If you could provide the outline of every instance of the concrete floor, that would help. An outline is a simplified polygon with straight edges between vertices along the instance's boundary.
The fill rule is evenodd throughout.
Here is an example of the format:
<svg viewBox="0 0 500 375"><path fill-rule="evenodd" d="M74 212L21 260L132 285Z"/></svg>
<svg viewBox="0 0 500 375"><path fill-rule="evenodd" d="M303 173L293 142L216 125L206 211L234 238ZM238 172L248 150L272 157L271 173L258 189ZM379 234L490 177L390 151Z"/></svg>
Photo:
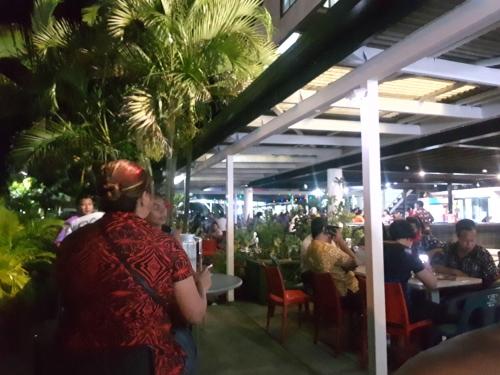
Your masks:
<svg viewBox="0 0 500 375"><path fill-rule="evenodd" d="M205 322L196 332L200 356L200 369L199 374L219 374L223 375L246 374L280 374L287 375L328 374L365 375L366 371L360 370L357 357L353 354L344 354L334 357L331 348L321 343L317 345L313 344L312 324L307 322L299 329L296 311L292 311L289 321L288 334L285 344L281 345L278 340L280 329L281 318L279 310L271 322L270 335L265 330L266 306L245 302L234 303L209 307L208 314Z"/></svg>

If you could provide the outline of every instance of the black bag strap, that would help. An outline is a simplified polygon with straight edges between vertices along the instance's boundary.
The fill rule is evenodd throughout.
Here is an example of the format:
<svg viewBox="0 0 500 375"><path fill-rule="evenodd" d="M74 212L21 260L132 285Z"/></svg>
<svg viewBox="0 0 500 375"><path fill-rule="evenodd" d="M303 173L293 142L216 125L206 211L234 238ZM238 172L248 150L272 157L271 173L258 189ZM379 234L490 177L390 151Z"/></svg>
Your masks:
<svg viewBox="0 0 500 375"><path fill-rule="evenodd" d="M166 307L168 306L168 303L161 297L158 294L147 282L141 275L134 270L132 268L121 251L117 251L116 247L121 247L109 238L103 228L102 232L103 236L108 243L113 254L117 257L121 264L125 267L132 277L136 284L140 285L144 290L152 299L156 303L161 306Z"/></svg>

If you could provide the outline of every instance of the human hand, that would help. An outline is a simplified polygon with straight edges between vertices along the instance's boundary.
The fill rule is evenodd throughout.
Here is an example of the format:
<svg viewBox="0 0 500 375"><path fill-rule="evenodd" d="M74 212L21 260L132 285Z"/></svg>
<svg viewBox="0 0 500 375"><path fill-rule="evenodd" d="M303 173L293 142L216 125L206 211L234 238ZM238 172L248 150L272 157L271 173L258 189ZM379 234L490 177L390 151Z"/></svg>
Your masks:
<svg viewBox="0 0 500 375"><path fill-rule="evenodd" d="M206 292L210 287L212 285L211 274L210 270L212 266L213 265L209 265L204 267L202 271L196 273L194 277L195 277L196 284L197 284L199 288Z"/></svg>

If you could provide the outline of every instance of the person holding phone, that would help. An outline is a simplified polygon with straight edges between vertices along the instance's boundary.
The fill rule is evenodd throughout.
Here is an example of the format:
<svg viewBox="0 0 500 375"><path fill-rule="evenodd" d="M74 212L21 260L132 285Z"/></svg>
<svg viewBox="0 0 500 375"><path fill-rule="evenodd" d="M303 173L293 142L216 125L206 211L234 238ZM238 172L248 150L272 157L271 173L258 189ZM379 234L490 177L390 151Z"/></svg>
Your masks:
<svg viewBox="0 0 500 375"><path fill-rule="evenodd" d="M313 272L329 272L334 280L338 291L343 299L348 299L359 291L358 281L353 272L357 265L354 256L340 249L336 244L334 240L337 236L340 236L338 227L328 226L325 219L321 218L313 218L311 225L311 230L313 239L306 253L304 260L306 268Z"/></svg>

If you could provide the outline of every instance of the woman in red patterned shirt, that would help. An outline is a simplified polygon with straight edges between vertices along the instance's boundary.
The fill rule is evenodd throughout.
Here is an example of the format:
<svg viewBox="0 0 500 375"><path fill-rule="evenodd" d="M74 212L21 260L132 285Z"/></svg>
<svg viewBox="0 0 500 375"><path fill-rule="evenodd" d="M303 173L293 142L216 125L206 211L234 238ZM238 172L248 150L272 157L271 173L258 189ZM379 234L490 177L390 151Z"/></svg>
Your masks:
<svg viewBox="0 0 500 375"><path fill-rule="evenodd" d="M205 271L195 278L189 260L181 247L170 237L155 229L144 220L152 208L151 179L144 169L134 163L124 160L109 162L103 166L100 185L102 206L106 213L102 219L86 226L72 234L63 242L57 264L58 280L65 310L61 333L62 342L65 349L75 353L99 351L121 347L148 345L153 349L155 360L155 375L176 374L183 374L185 354L175 341L171 331L171 306L177 304L184 318L194 325L202 320L206 311L206 292L211 283L209 271ZM158 304L134 278L131 272L139 275L164 303Z"/></svg>

